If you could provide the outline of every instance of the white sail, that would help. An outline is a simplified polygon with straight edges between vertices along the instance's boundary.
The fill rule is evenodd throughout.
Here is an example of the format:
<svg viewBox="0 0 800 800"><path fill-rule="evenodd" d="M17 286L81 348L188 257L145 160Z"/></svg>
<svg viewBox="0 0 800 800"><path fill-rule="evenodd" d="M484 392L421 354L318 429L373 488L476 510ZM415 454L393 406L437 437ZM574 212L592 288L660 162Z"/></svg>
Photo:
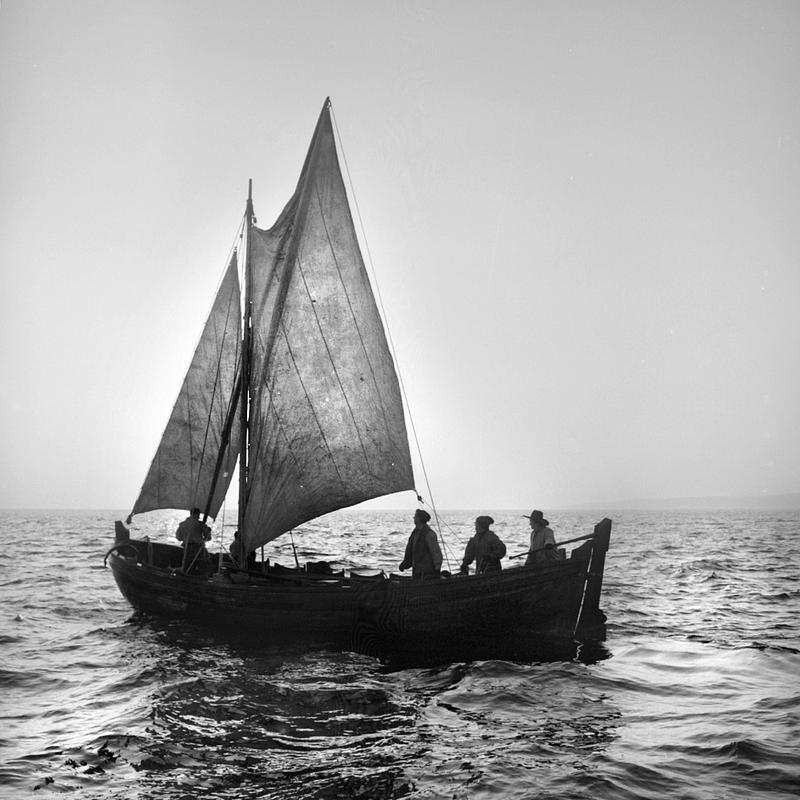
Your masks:
<svg viewBox="0 0 800 800"><path fill-rule="evenodd" d="M239 447L238 433L228 438L228 429L237 430L239 416L233 401L240 370L241 332L240 291L235 253L224 276L174 407L132 513L138 513L161 508L189 509L197 507L215 518L223 502L235 468Z"/></svg>
<svg viewBox="0 0 800 800"><path fill-rule="evenodd" d="M250 550L317 516L377 496L412 488L414 483L400 391L394 365L359 248L338 161L327 101L317 125L295 193L271 230L251 229L250 270L252 277L252 349L249 463L243 537Z"/></svg>

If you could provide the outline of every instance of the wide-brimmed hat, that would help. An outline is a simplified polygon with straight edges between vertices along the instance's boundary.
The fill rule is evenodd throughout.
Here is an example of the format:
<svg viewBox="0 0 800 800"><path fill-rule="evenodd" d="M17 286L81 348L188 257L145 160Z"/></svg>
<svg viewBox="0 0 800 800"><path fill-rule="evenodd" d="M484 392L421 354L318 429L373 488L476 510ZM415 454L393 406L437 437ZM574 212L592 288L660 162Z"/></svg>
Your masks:
<svg viewBox="0 0 800 800"><path fill-rule="evenodd" d="M522 516L534 522L536 522L545 526L549 526L549 521L543 517L542 511L538 510L533 510L530 515L524 515Z"/></svg>

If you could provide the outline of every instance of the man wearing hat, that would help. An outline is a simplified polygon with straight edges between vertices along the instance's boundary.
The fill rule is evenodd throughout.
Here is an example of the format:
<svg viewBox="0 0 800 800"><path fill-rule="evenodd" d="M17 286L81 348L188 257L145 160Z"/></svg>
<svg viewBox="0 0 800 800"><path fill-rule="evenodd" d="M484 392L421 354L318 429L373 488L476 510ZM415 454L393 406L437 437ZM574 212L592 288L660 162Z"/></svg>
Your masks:
<svg viewBox="0 0 800 800"><path fill-rule="evenodd" d="M412 568L412 579L424 579L439 578L443 556L434 531L427 524L431 517L426 511L419 509L415 512L414 519L415 527L408 540L403 560L398 569L402 571L408 568Z"/></svg>
<svg viewBox="0 0 800 800"><path fill-rule="evenodd" d="M475 534L469 541L466 547L460 571L461 574L468 574L468 567L475 560L477 574L501 570L501 559L506 555L506 546L490 528L494 521L490 516L478 516L475 521Z"/></svg>
<svg viewBox="0 0 800 800"><path fill-rule="evenodd" d="M537 565L556 559L558 555L555 546L555 539L553 531L549 528L549 521L543 517L542 511L534 509L530 515L522 515L529 519L531 529L530 548L526 561L526 565Z"/></svg>

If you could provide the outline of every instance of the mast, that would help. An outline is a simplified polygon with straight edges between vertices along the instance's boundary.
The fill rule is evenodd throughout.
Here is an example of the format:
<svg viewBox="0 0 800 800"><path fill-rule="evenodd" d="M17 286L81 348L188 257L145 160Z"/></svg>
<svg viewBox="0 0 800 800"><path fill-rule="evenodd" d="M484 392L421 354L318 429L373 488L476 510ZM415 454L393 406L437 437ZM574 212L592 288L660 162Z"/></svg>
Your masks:
<svg viewBox="0 0 800 800"><path fill-rule="evenodd" d="M245 214L244 235L245 235L243 272L245 288L244 299L242 357L240 400L240 443L238 521L238 530L242 536L247 500L248 470L248 442L251 353L251 260L250 256L251 244L251 232L253 224L252 179L248 183L248 196Z"/></svg>

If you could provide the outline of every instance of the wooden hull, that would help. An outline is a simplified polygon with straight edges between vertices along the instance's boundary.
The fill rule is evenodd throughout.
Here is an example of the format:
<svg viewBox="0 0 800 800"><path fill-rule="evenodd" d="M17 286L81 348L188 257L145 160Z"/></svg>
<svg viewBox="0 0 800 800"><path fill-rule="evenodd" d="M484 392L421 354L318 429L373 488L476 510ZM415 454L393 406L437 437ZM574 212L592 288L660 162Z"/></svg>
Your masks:
<svg viewBox="0 0 800 800"><path fill-rule="evenodd" d="M311 578L302 572L275 575L224 571L206 578L180 572L181 549L177 547L132 541L114 548L107 557L120 591L136 610L155 617L187 619L202 626L236 632L257 641L296 640L330 644L369 653L431 651L451 646L490 657L512 641L602 641L605 617L598 607L605 550L596 541L575 550L570 558L535 567L515 567L493 573L422 581L396 576Z"/></svg>

